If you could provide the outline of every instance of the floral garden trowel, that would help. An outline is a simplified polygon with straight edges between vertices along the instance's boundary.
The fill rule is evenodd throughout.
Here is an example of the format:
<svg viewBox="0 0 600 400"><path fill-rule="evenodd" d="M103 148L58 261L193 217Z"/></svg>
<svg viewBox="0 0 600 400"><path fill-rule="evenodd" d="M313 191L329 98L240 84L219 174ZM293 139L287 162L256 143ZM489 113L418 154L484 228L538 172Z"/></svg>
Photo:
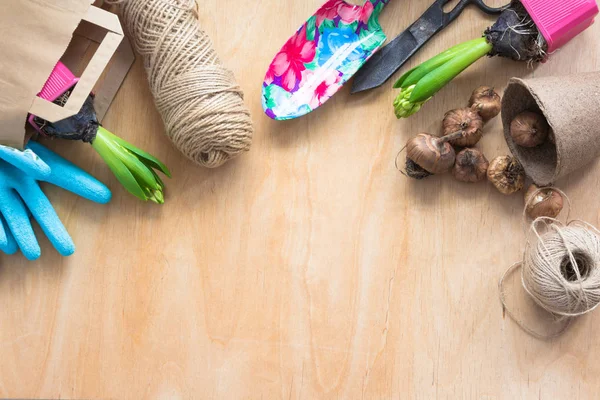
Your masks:
<svg viewBox="0 0 600 400"><path fill-rule="evenodd" d="M378 17L383 8L390 0L366 0L365 5L354 5L342 0L328 0L287 42L275 57L268 70L263 84L262 101L265 112L268 116L276 120L284 120L296 118L305 115L323 104L341 88L385 42L386 36L379 24Z"/></svg>

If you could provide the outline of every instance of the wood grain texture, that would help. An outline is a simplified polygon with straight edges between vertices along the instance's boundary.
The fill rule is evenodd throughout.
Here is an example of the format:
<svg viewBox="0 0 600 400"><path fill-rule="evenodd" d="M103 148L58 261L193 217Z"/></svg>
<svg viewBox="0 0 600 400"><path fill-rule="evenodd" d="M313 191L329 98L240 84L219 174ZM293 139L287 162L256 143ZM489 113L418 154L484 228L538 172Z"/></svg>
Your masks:
<svg viewBox="0 0 600 400"><path fill-rule="evenodd" d="M140 60L135 65L104 122L108 128L163 159L173 172L164 207L141 203L123 191L93 149L83 144L54 142L49 145L109 184L115 196L108 206L98 206L53 187L44 187L78 246L75 256L61 259L43 238L43 256L37 263L26 262L22 256L0 256L0 397L215 399L595 399L599 391L600 313L581 318L559 339L544 343L529 337L504 315L498 302L497 281L505 269L520 258L524 243L521 222L522 196L504 197L488 184L465 185L445 175L417 183L405 180L394 166L394 158L409 137L420 131L437 132L444 111L464 105L474 87L484 83L503 90L509 77L560 75L600 69L599 23L536 69L497 59L482 60L443 91L413 118L398 122L392 113L392 85L353 97L346 88L322 108L299 120L275 123L262 114L259 88L268 64L281 45L318 6L321 0L294 1L202 0L200 22L211 35L223 60L236 72L257 126L252 152L217 170L204 170L183 159L169 143L153 104ZM574 200L573 215L597 224L600 165L595 164L558 183ZM458 42L478 36L492 20L470 7L462 17L409 62L411 67ZM425 10L430 1L395 0L382 15L382 24L390 38L396 35ZM518 278L509 280L509 302L532 323L545 323L519 289ZM481 146L489 158L507 153L498 119L488 127Z"/></svg>

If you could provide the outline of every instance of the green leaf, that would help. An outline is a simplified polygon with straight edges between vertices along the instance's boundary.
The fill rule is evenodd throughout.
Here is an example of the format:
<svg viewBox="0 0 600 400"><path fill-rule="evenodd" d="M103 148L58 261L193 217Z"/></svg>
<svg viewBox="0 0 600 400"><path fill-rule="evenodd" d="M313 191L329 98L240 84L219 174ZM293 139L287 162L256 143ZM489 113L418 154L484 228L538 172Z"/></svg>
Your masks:
<svg viewBox="0 0 600 400"><path fill-rule="evenodd" d="M412 92L410 99L411 104L426 100L435 94L448 83L475 62L486 55L492 50L492 47L484 38L470 48L461 52L453 57L452 59L420 79Z"/></svg>
<svg viewBox="0 0 600 400"><path fill-rule="evenodd" d="M361 40L361 46L365 51L372 52L381 46L387 39L385 34L379 23L378 16L381 11L383 7L383 3L380 3L374 10L369 19L367 25L367 29L363 29L359 32L359 36Z"/></svg>
<svg viewBox="0 0 600 400"><path fill-rule="evenodd" d="M316 70L319 66L318 59L319 61L319 50L317 49L314 59L309 63L304 65L306 69L313 71Z"/></svg>
<svg viewBox="0 0 600 400"><path fill-rule="evenodd" d="M128 169L111 151L102 137L97 137L92 144L93 147L103 159L111 170L117 179L123 186L128 191L135 196L143 201L147 201L148 199L144 191L140 186L138 182Z"/></svg>
<svg viewBox="0 0 600 400"><path fill-rule="evenodd" d="M154 177L152 173L152 168L149 168L142 160L132 153L125 149L121 147L122 151L117 154L121 160L130 170L134 176L138 181L142 187L146 186L155 189L159 188L158 184Z"/></svg>
<svg viewBox="0 0 600 400"><path fill-rule="evenodd" d="M164 183L160 177L153 171L155 170L150 169L150 170L154 176L156 181L158 184L160 188L160 190L163 190L165 187Z"/></svg>
<svg viewBox="0 0 600 400"><path fill-rule="evenodd" d="M373 14L372 12L369 22L370 23L372 19L377 20L383 9L385 5L383 2L380 2L374 9Z"/></svg>
<svg viewBox="0 0 600 400"><path fill-rule="evenodd" d="M381 29L369 31L363 29L360 31L359 36L361 40L361 45L362 49L366 52L372 53L384 43L387 39L386 35Z"/></svg>
<svg viewBox="0 0 600 400"><path fill-rule="evenodd" d="M155 157L131 144L119 137L113 134L101 126L98 130L98 135L106 135L106 136L127 149L139 157L143 159L153 167L161 171L167 176L171 179L171 174L169 170L164 163L163 163Z"/></svg>
<svg viewBox="0 0 600 400"><path fill-rule="evenodd" d="M320 34L321 32L322 34L325 30L329 30L337 28L336 27L335 22L332 20L325 19L321 24L319 27Z"/></svg>
<svg viewBox="0 0 600 400"><path fill-rule="evenodd" d="M356 21L350 24L346 24L340 21L339 24L339 28L348 28L355 32L358 30L358 21Z"/></svg>
<svg viewBox="0 0 600 400"><path fill-rule="evenodd" d="M271 84L264 88L264 96L267 108L274 108L279 105L279 102L284 101L291 98L291 94L281 87L275 84Z"/></svg>
<svg viewBox="0 0 600 400"><path fill-rule="evenodd" d="M417 68L418 67L414 67L399 78L393 86L393 88L398 89L403 87L403 83Z"/></svg>
<svg viewBox="0 0 600 400"><path fill-rule="evenodd" d="M114 156L118 158L130 171L143 189L146 187L157 189L158 188L157 183L150 169L135 155L117 143L106 140L105 143L108 148L110 148Z"/></svg>
<svg viewBox="0 0 600 400"><path fill-rule="evenodd" d="M316 23L316 16L314 15L307 21L306 28L306 37L308 41L312 41L315 39Z"/></svg>
<svg viewBox="0 0 600 400"><path fill-rule="evenodd" d="M409 75L405 77L400 87L404 88L418 83L420 79L427 75L451 60L455 57L474 47L479 43L481 43L482 38L462 43L443 52L423 63L411 71Z"/></svg>
<svg viewBox="0 0 600 400"><path fill-rule="evenodd" d="M370 31L381 30L382 30L378 18L384 6L384 3L379 3L374 9L368 21L368 27Z"/></svg>
<svg viewBox="0 0 600 400"><path fill-rule="evenodd" d="M276 85L272 84L270 84L264 88L264 93L263 95L265 103L266 108L271 109L277 106L277 104L275 100L275 98L272 93L274 92Z"/></svg>

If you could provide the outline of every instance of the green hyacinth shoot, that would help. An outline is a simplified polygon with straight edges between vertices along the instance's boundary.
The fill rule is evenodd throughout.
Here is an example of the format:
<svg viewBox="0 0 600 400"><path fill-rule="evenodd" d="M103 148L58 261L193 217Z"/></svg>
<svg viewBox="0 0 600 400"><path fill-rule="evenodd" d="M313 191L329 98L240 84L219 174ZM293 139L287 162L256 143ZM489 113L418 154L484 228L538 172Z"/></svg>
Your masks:
<svg viewBox="0 0 600 400"><path fill-rule="evenodd" d="M158 204L164 204L164 199L163 192L165 185L155 171L156 170L160 171L170 178L171 176L170 171L163 163L153 156L111 133L103 127L99 125L96 137L92 143L92 147L96 150L103 159L119 181L131 194L144 201L152 201Z"/></svg>
<svg viewBox="0 0 600 400"><path fill-rule="evenodd" d="M406 118L418 112L425 103L447 84L472 64L490 52L492 48L485 37L463 43L449 49L406 73L394 84L394 88L401 89L394 102L394 109L397 119Z"/></svg>

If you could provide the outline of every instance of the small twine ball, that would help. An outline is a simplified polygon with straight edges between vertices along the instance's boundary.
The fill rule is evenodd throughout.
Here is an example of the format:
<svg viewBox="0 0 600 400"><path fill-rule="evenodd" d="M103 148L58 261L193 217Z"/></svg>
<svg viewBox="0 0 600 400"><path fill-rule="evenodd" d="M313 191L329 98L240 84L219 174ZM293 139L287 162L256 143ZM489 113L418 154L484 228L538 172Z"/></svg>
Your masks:
<svg viewBox="0 0 600 400"><path fill-rule="evenodd" d="M243 102L243 94L231 71L222 66L209 37L200 27L197 18L195 0L108 0L107 2L120 5L120 15L131 36L135 49L144 59L144 65L157 108L163 119L167 134L174 144L186 157L203 166L211 168L218 167L230 159L249 150L252 142L253 128L250 114Z"/></svg>
<svg viewBox="0 0 600 400"><path fill-rule="evenodd" d="M535 221L531 228L535 235L535 240L528 242L522 266L522 281L525 289L538 305L553 314L564 317L576 317L590 312L600 304L600 236L598 230L585 222L575 221L566 225L554 220L548 227L548 231L540 235L535 227Z"/></svg>

